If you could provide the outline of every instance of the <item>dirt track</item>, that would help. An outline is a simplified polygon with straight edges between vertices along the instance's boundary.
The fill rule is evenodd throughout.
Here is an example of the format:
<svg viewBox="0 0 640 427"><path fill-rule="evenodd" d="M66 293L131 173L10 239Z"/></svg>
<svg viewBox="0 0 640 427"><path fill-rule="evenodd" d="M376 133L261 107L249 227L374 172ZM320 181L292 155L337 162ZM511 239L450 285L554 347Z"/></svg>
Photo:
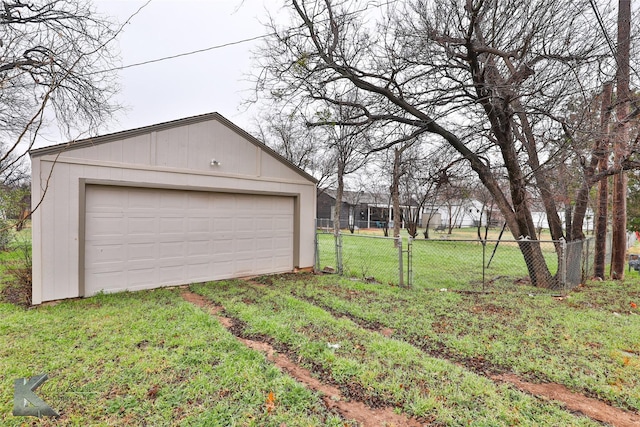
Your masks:
<svg viewBox="0 0 640 427"><path fill-rule="evenodd" d="M234 333L242 343L251 348L263 352L269 360L281 369L308 387L323 394L323 400L327 408L336 410L346 419L356 420L363 427L373 426L422 426L420 422L395 413L392 408L373 408L362 402L351 398L347 401L339 389L323 382L314 377L310 371L298 365L285 355L277 351L267 342L243 338ZM629 427L640 426L640 416L609 405L601 401L572 392L562 385L551 383L538 384L527 382L512 374L488 375L492 380L510 384L516 388L540 398L561 402L568 410L583 414L597 421L603 422L616 427ZM181 294L185 300L206 310L213 315L228 329L233 333L235 329L233 320L219 315L223 307L212 305L206 298L184 289ZM387 336L392 331L384 329L379 332Z"/></svg>

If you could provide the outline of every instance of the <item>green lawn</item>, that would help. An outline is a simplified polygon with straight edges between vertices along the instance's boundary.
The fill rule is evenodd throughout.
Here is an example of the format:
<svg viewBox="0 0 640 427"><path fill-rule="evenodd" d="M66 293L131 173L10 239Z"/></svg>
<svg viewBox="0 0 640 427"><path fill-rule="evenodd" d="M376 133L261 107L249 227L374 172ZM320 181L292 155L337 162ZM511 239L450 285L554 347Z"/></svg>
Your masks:
<svg viewBox="0 0 640 427"><path fill-rule="evenodd" d="M264 278L262 286L233 281L191 286L193 290L224 306L226 314L243 322L245 335L269 340L276 348L322 375L325 381L336 384L355 398L376 404L394 406L406 414L441 425L523 425L538 426L593 425L590 420L569 414L556 404L542 401L488 379L491 372L514 372L531 381L558 381L578 392L597 396L623 408L640 409L640 365L635 354L640 354L640 320L629 311L626 292L606 304L596 308L585 305L586 295L577 294L563 301L544 296L517 300L513 296L475 295L407 289L378 284L370 284L334 276L315 277L308 275L296 278ZM375 330L385 327L394 333L388 338ZM611 303L622 313L613 315ZM334 350L328 344L336 344L340 347Z"/></svg>
<svg viewBox="0 0 640 427"><path fill-rule="evenodd" d="M422 288L435 289L496 290L516 290L522 286L514 286L514 282L525 283L528 276L527 269L524 259L516 243L504 241L497 244L497 240L488 241L485 248L479 241L472 241L473 237L467 230L466 234L459 230L456 238L464 237L469 240L431 239L417 239L412 242L412 285ZM342 248L343 270L345 275L358 278L372 278L381 283L399 283L399 252L392 239L370 234L351 234L347 233L342 235ZM329 266L335 269L337 264L336 257L335 238L332 234L318 233L319 269ZM542 242L541 246L549 268L554 275L559 265L553 244L549 242ZM406 251L403 255L403 281L407 282L407 257ZM486 270L483 284L483 265L490 265ZM404 237L403 251L407 250L407 238ZM540 288L533 291L540 292ZM531 292L530 288L524 291Z"/></svg>
<svg viewBox="0 0 640 427"><path fill-rule="evenodd" d="M488 362L490 370L513 372L534 382L559 382L578 392L598 397L621 407L640 411L640 313L634 305L640 305L640 281L636 278L623 283L595 282L580 288L563 298L555 298L545 295L533 296L495 293L489 294L475 294L399 288L332 277L323 277L315 280L273 281L277 291L317 305L337 316L347 316L360 324L373 324L395 330L393 338L412 344L430 354L441 354L446 358L465 364L479 360Z"/></svg>
<svg viewBox="0 0 640 427"><path fill-rule="evenodd" d="M442 286L448 279L463 286L467 272L454 280L455 264L435 266L421 280L435 282L403 289L381 279L381 272L362 268L391 269L384 260L398 253L392 242L371 237L363 247L362 239L346 236L342 250L358 253L361 264L346 264L355 276L376 277L376 282L332 275L318 276L310 274L266 276L251 282L235 280L190 285L191 290L224 307L224 315L236 319L234 334L267 342L328 384L336 386L347 399L366 403L371 407L390 407L423 423L440 426L596 426L601 424L566 410L560 403L539 399L491 378L494 374L513 373L530 382L557 382L580 394L598 398L620 408L640 412L640 281L633 271L624 283L590 282L562 298L533 292L455 292L455 286ZM326 408L321 397L270 363L262 353L247 348L206 311L185 301L176 288L96 296L28 309L0 301L0 425L69 426L190 426L355 426L353 422ZM36 393L61 414L60 420L13 417L13 380L44 373L50 378ZM470 264L478 243L469 243L455 250ZM20 251L0 254L3 266L20 260ZM333 237L319 241L333 248ZM514 248L504 245L503 258Z"/></svg>
<svg viewBox="0 0 640 427"><path fill-rule="evenodd" d="M0 426L20 426L35 419L33 425L80 426L159 426L182 425L217 426L279 426L284 425L343 426L342 420L326 410L317 396L269 363L261 353L247 349L206 312L184 301L177 290L158 290L144 292L97 296L89 299L62 302L58 305L27 310L8 304L0 304ZM46 372L50 378L38 391L38 395L62 415L59 420L13 417L13 380ZM275 409L268 412L266 404L270 391L275 397Z"/></svg>

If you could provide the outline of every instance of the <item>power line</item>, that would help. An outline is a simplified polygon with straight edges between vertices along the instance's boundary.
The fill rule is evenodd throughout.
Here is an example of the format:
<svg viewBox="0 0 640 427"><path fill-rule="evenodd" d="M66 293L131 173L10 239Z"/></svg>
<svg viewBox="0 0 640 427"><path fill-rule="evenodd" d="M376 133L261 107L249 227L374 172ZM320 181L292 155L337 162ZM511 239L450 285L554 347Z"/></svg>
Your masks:
<svg viewBox="0 0 640 427"><path fill-rule="evenodd" d="M588 0L595 14L599 26L602 31L606 41L615 59L616 63L618 62L617 54L612 41L604 25L602 17L594 0Z"/></svg>
<svg viewBox="0 0 640 427"><path fill-rule="evenodd" d="M98 71L84 74L87 75L92 75L122 70L139 66L151 64L206 52L232 46L242 44L277 35L276 31L258 36L243 39L199 49L181 53L140 62ZM380 3L369 2L365 8L346 13L346 15L351 15L363 12L373 8L378 8L390 5L400 0L388 0L384 2ZM150 0L138 10L138 11L128 18L127 23L145 7L149 4L151 0ZM297 28L290 28L285 31L293 30Z"/></svg>
<svg viewBox="0 0 640 427"><path fill-rule="evenodd" d="M103 73L125 69L169 60L201 53L235 45L237 45L249 42L274 35L276 33L267 34L230 42L201 49L185 52L177 54L131 64L104 70L96 71L92 73L88 73L87 75Z"/></svg>
<svg viewBox="0 0 640 427"><path fill-rule="evenodd" d="M604 25L604 22L596 4L594 0L588 0L594 12L600 28L613 55L613 57L617 67L620 68L620 64L617 52L617 50L614 46L612 41ZM630 70L634 73L637 78L640 78L640 76L635 68L631 65L629 65Z"/></svg>

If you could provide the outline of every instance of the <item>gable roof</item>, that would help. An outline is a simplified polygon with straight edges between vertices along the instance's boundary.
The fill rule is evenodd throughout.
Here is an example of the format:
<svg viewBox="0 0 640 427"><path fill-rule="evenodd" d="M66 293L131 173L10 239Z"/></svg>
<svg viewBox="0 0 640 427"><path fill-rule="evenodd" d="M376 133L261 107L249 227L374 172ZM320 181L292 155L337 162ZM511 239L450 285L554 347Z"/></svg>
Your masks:
<svg viewBox="0 0 640 427"><path fill-rule="evenodd" d="M303 177L315 183L319 182L316 178L301 169L259 140L218 113L213 112L142 127L84 139L67 142L30 150L29 154L32 158L52 154L58 154L67 151L104 144L114 141L169 129L212 120L217 121L243 137L278 160L280 162Z"/></svg>

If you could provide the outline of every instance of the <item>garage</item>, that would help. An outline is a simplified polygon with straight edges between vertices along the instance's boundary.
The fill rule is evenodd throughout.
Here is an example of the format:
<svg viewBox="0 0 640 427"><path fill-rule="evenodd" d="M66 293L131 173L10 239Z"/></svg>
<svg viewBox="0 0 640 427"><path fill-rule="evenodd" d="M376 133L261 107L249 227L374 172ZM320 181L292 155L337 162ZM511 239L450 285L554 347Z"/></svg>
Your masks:
<svg viewBox="0 0 640 427"><path fill-rule="evenodd" d="M80 141L32 150L32 204L41 206L32 213L33 253L33 303L76 297L89 297L101 292L130 291L255 275L287 272L299 268L312 268L314 260L315 206L315 180L216 112Z"/></svg>
<svg viewBox="0 0 640 427"><path fill-rule="evenodd" d="M91 185L86 190L85 240L85 295L89 296L101 291L135 290L257 274L292 271L293 267L293 199L289 197L171 190Z"/></svg>

